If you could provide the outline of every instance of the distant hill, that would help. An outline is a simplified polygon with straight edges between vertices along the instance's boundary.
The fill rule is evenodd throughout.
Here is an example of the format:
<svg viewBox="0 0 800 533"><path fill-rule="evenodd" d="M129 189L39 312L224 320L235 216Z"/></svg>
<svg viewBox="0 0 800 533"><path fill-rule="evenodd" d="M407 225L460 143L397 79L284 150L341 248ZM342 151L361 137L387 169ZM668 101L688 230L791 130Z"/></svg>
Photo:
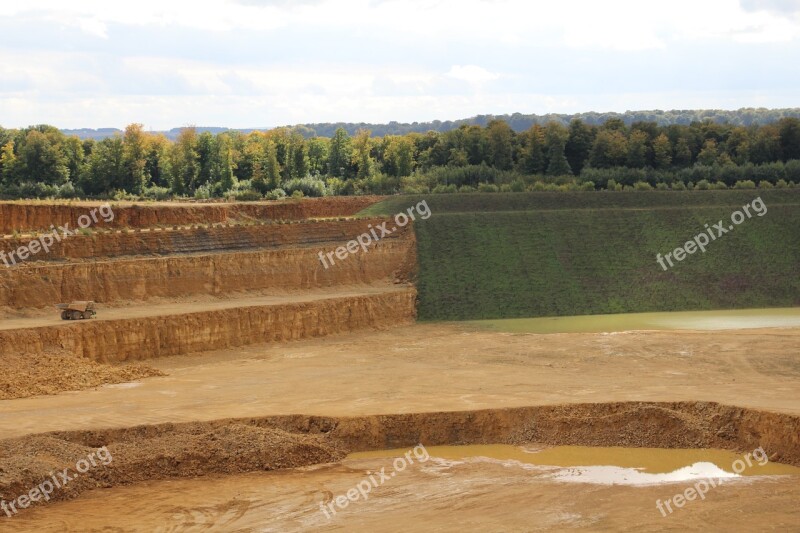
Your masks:
<svg viewBox="0 0 800 533"><path fill-rule="evenodd" d="M452 130L464 125L475 125L484 126L493 119L503 119L516 131L523 131L535 124L545 124L552 121L566 125L574 119L579 119L590 125L600 125L611 119L620 119L627 125L637 122L654 122L661 126L677 124L686 125L696 122L708 121L748 126L773 123L785 117L800 118L800 108L769 109L765 108L743 108L736 110L672 110L668 111L654 110L617 112L588 112L572 114L530 114L480 115L460 120L402 123L394 121L385 124L361 123L311 123L286 126L297 130L306 137L332 137L337 128L342 127L352 136L360 129L369 129L373 136L397 135L414 132L423 133L431 130L441 132ZM66 135L76 135L83 139L91 138L100 139L123 133L121 129L111 128L91 129L62 129ZM238 131L244 133L255 131L265 131L272 128L233 129L222 127L196 127L198 132L208 132L215 134L227 131ZM171 139L175 139L182 128L173 128L169 130L155 133L162 133Z"/></svg>

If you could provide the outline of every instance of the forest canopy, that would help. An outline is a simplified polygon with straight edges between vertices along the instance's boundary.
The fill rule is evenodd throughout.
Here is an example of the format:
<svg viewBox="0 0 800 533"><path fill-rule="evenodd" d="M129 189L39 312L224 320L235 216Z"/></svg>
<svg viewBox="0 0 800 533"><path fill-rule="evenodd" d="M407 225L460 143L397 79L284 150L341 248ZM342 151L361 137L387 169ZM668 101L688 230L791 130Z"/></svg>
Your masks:
<svg viewBox="0 0 800 533"><path fill-rule="evenodd" d="M564 119L534 122L522 131L513 114L508 120L493 118L482 124L462 124L448 130L379 135L363 127L352 134L340 126L327 135L310 135L306 127L286 127L265 131L200 131L193 127L182 128L173 141L163 134L146 132L141 124L130 124L123 132L98 140L69 135L52 126L41 125L20 129L0 129L0 195L7 197L143 197L148 198L193 197L198 198L231 197L240 199L281 198L287 195L320 196L324 195L411 192L446 192L477 190L524 190L561 187L590 189L631 187L644 188L731 187L749 183L765 186L789 186L800 181L800 118L785 115L787 110L754 110L751 118L741 110L737 112L681 111L666 122L643 111L638 121L613 116L600 122L583 115L564 124ZM721 121L708 113L737 113L737 122ZM704 119L682 124L686 117Z"/></svg>

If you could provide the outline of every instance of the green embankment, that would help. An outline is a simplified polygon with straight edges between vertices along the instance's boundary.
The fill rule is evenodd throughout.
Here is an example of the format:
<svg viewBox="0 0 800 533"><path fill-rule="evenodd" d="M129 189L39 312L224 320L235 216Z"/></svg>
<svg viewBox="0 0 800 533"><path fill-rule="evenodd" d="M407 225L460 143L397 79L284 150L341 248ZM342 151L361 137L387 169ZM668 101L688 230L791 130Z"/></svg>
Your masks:
<svg viewBox="0 0 800 533"><path fill-rule="evenodd" d="M544 193L396 196L367 209L368 214L394 214L425 199L433 215L415 223L418 244L420 320L451 320L658 311L800 306L800 189L780 190L601 193ZM706 253L697 251L665 272L656 261L656 253L669 253L721 219L728 228L732 212L760 196L768 208L765 216L753 216L708 245Z"/></svg>

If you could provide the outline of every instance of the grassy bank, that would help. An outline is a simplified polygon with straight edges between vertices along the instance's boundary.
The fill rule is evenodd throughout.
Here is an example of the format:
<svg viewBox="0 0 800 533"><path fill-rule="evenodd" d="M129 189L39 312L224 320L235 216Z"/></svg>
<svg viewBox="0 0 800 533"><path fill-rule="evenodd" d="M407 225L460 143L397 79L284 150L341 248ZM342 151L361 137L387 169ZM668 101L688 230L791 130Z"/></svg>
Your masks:
<svg viewBox="0 0 800 533"><path fill-rule="evenodd" d="M711 191L680 193L558 193L447 195L425 197L434 216L416 222L419 264L419 317L423 320L447 320L659 311L796 306L800 304L800 191ZM721 219L729 226L731 213L760 195L769 210L763 217L755 216L708 245L706 253L695 252L666 272L656 263L656 254L670 252ZM401 212L422 198L394 197L369 209L375 214Z"/></svg>

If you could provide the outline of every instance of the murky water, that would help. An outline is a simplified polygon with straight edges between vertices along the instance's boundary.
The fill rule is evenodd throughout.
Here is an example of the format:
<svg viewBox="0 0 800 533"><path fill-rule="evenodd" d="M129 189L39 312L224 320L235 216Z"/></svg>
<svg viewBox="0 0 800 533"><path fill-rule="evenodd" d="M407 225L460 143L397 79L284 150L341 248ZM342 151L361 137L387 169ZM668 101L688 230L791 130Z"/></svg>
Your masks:
<svg viewBox="0 0 800 533"><path fill-rule="evenodd" d="M243 532L340 531L530 531L531 523L544 530L597 529L601 520L608 530L655 530L663 527L664 519L654 504L686 488L689 483L670 486L659 483L612 483L596 480L586 483L593 469L627 469L628 475L665 476L690 464L704 461L731 476L731 464L744 454L715 450L671 450L565 447L535 449L501 445L428 447L429 461L418 461L394 473L395 458L405 455L409 449L352 454L341 463L270 472L146 482L84 493L78 499L27 509L11 519L0 516L0 531L48 533L109 531L130 532L236 531ZM718 530L753 530L772 523L775 530L791 530L797 523L800 486L794 476L745 477L715 484L713 497L693 505L712 515ZM369 493L329 516L322 511L328 505L384 469L388 475ZM800 474L800 469L769 463L763 467L747 468L743 475ZM676 529L690 529L694 515L688 512L669 517Z"/></svg>
<svg viewBox="0 0 800 533"><path fill-rule="evenodd" d="M617 332L639 330L723 330L778 327L800 327L800 307L795 308L776 308L733 310L636 313L620 314L569 316L470 321L464 323L497 331L520 333L586 333Z"/></svg>
<svg viewBox="0 0 800 533"><path fill-rule="evenodd" d="M459 461L489 460L551 468L550 478L558 481L606 484L644 485L710 478L733 478L749 476L782 475L800 475L800 468L769 461L765 452L760 449L747 453L739 453L715 449L676 449L564 446L539 449L505 445L466 445L462 446L433 446L425 448L431 458ZM348 459L355 459L402 456L407 450L386 450L351 454Z"/></svg>

